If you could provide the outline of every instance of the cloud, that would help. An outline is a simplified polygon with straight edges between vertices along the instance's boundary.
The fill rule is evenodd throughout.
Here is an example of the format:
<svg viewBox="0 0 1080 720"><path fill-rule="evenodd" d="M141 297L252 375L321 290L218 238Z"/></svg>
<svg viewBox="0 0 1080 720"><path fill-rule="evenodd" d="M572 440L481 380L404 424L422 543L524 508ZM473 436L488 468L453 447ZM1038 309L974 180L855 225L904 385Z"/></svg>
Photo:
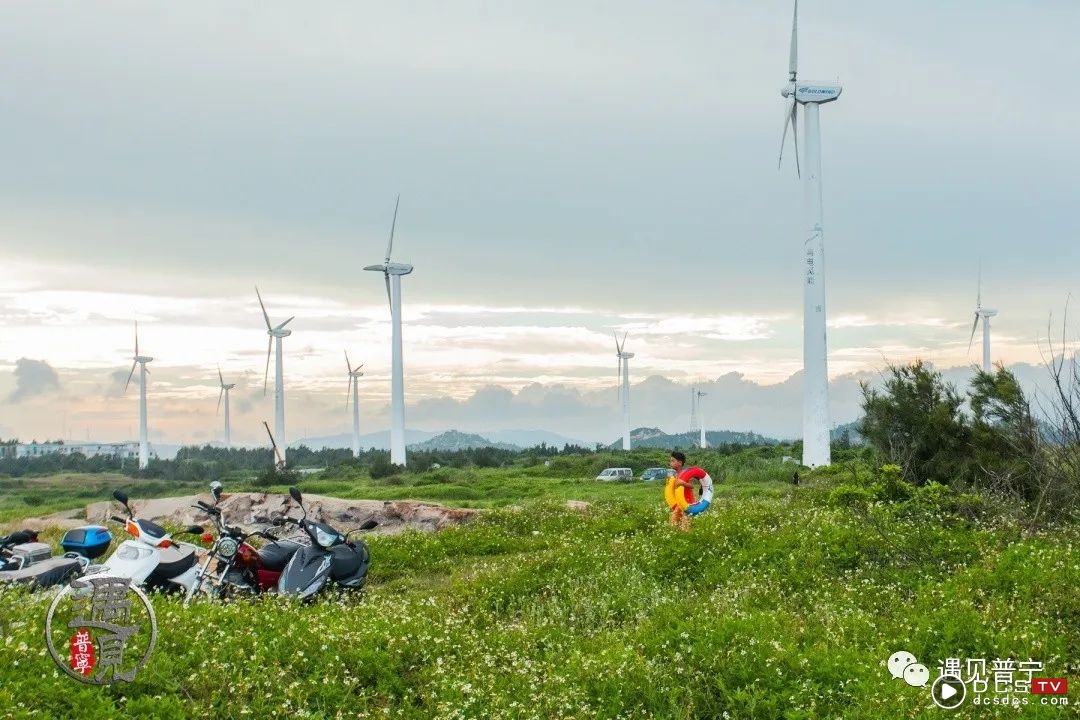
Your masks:
<svg viewBox="0 0 1080 720"><path fill-rule="evenodd" d="M106 398L120 398L125 396L125 384L131 371L129 370L116 370L109 373L106 378L103 393Z"/></svg>
<svg viewBox="0 0 1080 720"><path fill-rule="evenodd" d="M61 388L58 374L47 362L25 358L19 358L14 371L16 386L15 390L9 394L8 398L12 403L17 403L29 398L57 391Z"/></svg>

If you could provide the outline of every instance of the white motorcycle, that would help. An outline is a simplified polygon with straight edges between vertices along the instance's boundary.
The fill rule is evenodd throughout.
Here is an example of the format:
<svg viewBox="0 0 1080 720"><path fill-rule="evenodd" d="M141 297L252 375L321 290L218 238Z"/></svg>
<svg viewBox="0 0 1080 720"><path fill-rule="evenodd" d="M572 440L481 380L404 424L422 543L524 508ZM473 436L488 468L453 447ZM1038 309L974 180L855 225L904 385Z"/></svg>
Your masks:
<svg viewBox="0 0 1080 720"><path fill-rule="evenodd" d="M189 590L194 584L198 575L196 551L198 546L173 540L165 529L150 520L133 518L126 493L118 489L113 492L113 497L124 506L128 517L111 516L111 520L124 525L126 531L132 538L124 540L103 564L87 566L83 577L106 575L116 577L129 578L134 585L142 585L148 589L173 590ZM202 534L203 528L199 526L189 526L183 533Z"/></svg>

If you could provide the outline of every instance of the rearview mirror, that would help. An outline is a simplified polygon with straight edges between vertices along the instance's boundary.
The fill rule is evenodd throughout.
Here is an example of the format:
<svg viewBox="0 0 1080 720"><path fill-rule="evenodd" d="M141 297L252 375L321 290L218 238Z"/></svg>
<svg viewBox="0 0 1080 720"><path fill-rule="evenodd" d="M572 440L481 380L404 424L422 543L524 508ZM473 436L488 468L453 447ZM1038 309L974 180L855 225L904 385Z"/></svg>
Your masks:
<svg viewBox="0 0 1080 720"><path fill-rule="evenodd" d="M359 529L364 530L369 530L375 528L380 524L374 519L369 519L362 524Z"/></svg>
<svg viewBox="0 0 1080 720"><path fill-rule="evenodd" d="M197 525L191 525L186 528L183 532L187 534L197 534L201 535L204 531L204 527Z"/></svg>
<svg viewBox="0 0 1080 720"><path fill-rule="evenodd" d="M298 504L302 504L302 497L300 491L294 486L289 488L289 493L293 500L295 500Z"/></svg>
<svg viewBox="0 0 1080 720"><path fill-rule="evenodd" d="M112 494L113 498L122 504L127 506L128 502L128 496L125 492L120 489L115 489Z"/></svg>
<svg viewBox="0 0 1080 720"><path fill-rule="evenodd" d="M215 502L219 502L221 496L222 490L222 486L219 481L215 480L210 485L211 492L214 496Z"/></svg>

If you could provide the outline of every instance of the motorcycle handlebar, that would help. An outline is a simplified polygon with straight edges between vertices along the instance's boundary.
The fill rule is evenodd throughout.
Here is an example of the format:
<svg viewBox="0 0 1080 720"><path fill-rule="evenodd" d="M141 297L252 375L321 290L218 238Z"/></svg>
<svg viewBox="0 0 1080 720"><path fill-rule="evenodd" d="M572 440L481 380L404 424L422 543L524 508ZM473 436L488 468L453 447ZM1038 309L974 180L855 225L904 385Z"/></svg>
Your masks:
<svg viewBox="0 0 1080 720"><path fill-rule="evenodd" d="M126 519L116 515L110 517L111 520L122 524L126 524L127 520Z"/></svg>
<svg viewBox="0 0 1080 720"><path fill-rule="evenodd" d="M208 514L213 515L220 515L220 510L200 500L196 500L196 506Z"/></svg>

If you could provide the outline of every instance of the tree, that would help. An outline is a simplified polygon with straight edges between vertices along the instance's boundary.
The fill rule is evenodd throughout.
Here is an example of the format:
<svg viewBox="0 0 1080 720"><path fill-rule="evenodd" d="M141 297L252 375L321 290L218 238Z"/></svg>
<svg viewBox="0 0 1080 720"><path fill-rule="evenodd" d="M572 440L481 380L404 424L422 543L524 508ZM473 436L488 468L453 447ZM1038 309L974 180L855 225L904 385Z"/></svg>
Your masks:
<svg viewBox="0 0 1080 720"><path fill-rule="evenodd" d="M962 413L963 399L952 385L946 382L939 373L919 360L912 365L900 367L889 365L884 389L880 392L861 382L864 415L858 431L876 447L885 463L893 463L903 467L903 479L918 485L931 481L947 484L966 476L964 455L970 440L970 432Z"/></svg>
<svg viewBox="0 0 1080 720"><path fill-rule="evenodd" d="M1009 495L1030 501L1038 495L1037 468L1040 458L1040 442L1037 424L1031 412L1031 406L1014 375L999 364L993 373L977 371L971 382L970 403L972 414L970 461L977 472L972 473L974 483L999 494Z"/></svg>

